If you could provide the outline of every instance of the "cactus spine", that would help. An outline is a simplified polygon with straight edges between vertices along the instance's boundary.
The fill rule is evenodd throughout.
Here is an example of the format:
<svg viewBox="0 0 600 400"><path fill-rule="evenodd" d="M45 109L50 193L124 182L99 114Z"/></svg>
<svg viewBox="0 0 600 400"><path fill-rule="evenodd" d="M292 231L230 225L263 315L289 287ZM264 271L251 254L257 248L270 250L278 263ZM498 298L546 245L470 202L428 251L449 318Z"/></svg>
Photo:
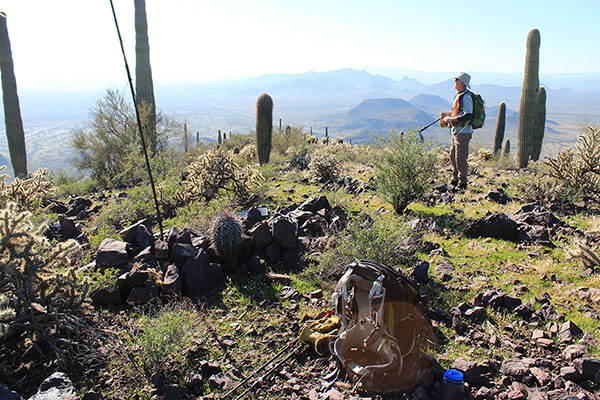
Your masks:
<svg viewBox="0 0 600 400"><path fill-rule="evenodd" d="M541 143L543 139L543 126L540 134L536 132L536 122L536 118L539 109L538 102L542 98L539 94L541 90L539 86L539 60L540 34L537 29L532 29L528 34L526 48L526 57L519 114L518 135L518 144L517 161L519 168L523 168L527 167L530 157L532 156L534 147L539 145L541 151ZM544 115L545 117L545 90L544 92ZM538 145L535 136L539 136Z"/></svg>
<svg viewBox="0 0 600 400"><path fill-rule="evenodd" d="M504 153L503 151L505 157L508 157L510 153L510 140L507 139L505 142L504 151Z"/></svg>
<svg viewBox="0 0 600 400"><path fill-rule="evenodd" d="M6 14L0 11L0 69L2 85L4 112L7 139L11 161L13 168L15 177L22 178L27 177L27 162L24 130L21 116L20 107L15 76L9 37L6 22Z"/></svg>
<svg viewBox="0 0 600 400"><path fill-rule="evenodd" d="M500 154L501 149L504 138L505 130L506 103L501 102L499 107L497 120L495 133L494 144L494 155L496 156Z"/></svg>
<svg viewBox="0 0 600 400"><path fill-rule="evenodd" d="M145 0L134 0L135 10L136 51L136 98L138 105L142 108L144 134L149 148L152 154L156 154L157 146L156 117L156 108L151 67L150 63L148 29Z"/></svg>
<svg viewBox="0 0 600 400"><path fill-rule="evenodd" d="M211 226L211 238L213 246L219 256L224 259L227 263L235 263L242 246L242 229L240 223L236 217L229 213L225 213L217 217L216 217Z"/></svg>
<svg viewBox="0 0 600 400"><path fill-rule="evenodd" d="M544 134L545 127L546 113L546 92L543 86L538 89L537 98L537 105L535 117L535 123L533 131L531 158L534 161L538 161L540 156Z"/></svg>
<svg viewBox="0 0 600 400"><path fill-rule="evenodd" d="M256 105L256 134L257 152L260 165L268 163L269 161L271 149L272 125L272 120L273 102L271 97L268 94L264 93L258 97Z"/></svg>

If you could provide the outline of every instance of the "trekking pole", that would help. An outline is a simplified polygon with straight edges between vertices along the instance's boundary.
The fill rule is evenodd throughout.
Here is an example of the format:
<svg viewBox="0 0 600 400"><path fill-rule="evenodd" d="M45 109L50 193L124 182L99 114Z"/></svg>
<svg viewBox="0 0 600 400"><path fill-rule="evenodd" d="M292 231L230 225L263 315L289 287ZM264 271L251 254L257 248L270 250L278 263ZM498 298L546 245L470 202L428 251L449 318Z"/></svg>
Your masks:
<svg viewBox="0 0 600 400"><path fill-rule="evenodd" d="M262 382L265 378L282 365L289 359L299 350L300 350L304 343L301 343L293 349L289 354L268 370L261 376L249 387L237 397L233 400L239 400L241 399L260 382Z"/></svg>
<svg viewBox="0 0 600 400"><path fill-rule="evenodd" d="M426 130L428 128L434 124L441 120L441 117L437 119L419 130L418 132L420 136L420 141L423 141L424 139L422 133L422 131Z"/></svg>
<svg viewBox="0 0 600 400"><path fill-rule="evenodd" d="M274 356L262 365L255 370L247 377L241 381L233 388L224 395L223 394L223 398L226 398L233 393L253 377L278 358L288 350L294 342L290 342L290 343Z"/></svg>

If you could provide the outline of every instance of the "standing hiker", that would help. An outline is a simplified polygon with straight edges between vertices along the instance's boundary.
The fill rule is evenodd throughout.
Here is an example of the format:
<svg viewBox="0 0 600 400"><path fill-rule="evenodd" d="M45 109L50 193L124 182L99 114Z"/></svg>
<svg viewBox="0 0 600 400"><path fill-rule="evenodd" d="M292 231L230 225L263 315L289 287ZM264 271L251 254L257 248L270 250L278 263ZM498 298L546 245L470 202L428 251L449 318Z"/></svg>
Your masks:
<svg viewBox="0 0 600 400"><path fill-rule="evenodd" d="M472 125L473 107L473 100L471 92L468 89L471 76L464 72L460 72L454 79L454 87L457 93L454 99L451 111L442 111L440 125L443 127L450 127L452 136L450 158L453 169L452 177L450 184L456 186L460 189L466 189L467 185L468 166L467 161L469 150L469 143L472 137L473 129Z"/></svg>

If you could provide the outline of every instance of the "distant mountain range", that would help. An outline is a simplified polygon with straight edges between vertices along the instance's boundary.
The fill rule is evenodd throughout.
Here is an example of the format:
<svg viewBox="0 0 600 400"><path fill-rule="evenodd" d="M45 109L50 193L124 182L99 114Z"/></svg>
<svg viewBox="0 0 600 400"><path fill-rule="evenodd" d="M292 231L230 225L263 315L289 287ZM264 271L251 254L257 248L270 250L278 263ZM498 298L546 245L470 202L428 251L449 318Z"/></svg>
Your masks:
<svg viewBox="0 0 600 400"><path fill-rule="evenodd" d="M199 133L202 140L216 140L217 129L243 133L251 132L254 128L255 103L258 96L266 91L274 100L274 126L280 118L286 124L313 128L316 135L322 134L327 125L331 136L354 137L357 141L369 141L372 134L421 127L436 119L441 110L448 109L455 93L450 73L436 73L383 69L376 73L346 68L333 71L286 74L270 74L242 80L169 84L154 83L158 108L177 119L187 122L188 130ZM72 130L85 124L90 109L105 91L104 87L74 90L21 91L19 95L26 136L29 165L32 170L44 166L52 169L69 168L72 155L67 146ZM542 76L542 83L547 85L547 126L544 149L554 153L559 147L575 143L580 128L588 124L600 125L600 74L556 74ZM473 91L480 93L486 101L488 116L484 128L476 132L476 138L484 145L489 145L493 139L497 109L501 101L507 104L507 118L506 137L516 141L516 129L521 92L518 74L473 73ZM439 142L448 141L448 131L434 125L425 132L427 137ZM0 116L0 155L8 159L8 152L4 130L3 115Z"/></svg>

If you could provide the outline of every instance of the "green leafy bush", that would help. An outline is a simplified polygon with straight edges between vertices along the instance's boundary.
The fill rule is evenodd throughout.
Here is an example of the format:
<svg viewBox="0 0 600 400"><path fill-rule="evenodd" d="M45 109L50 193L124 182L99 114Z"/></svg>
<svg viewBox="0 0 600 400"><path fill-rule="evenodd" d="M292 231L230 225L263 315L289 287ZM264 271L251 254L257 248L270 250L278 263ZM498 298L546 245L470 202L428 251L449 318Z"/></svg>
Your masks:
<svg viewBox="0 0 600 400"><path fill-rule="evenodd" d="M437 156L433 151L429 151L426 144L420 141L415 132L404 135L397 135L393 130L387 138L377 137L377 144L381 149L380 158L376 160L376 171L375 175L378 191L393 207L397 213L402 213L411 202L419 199L432 185L433 180L438 176L438 170L436 166Z"/></svg>

